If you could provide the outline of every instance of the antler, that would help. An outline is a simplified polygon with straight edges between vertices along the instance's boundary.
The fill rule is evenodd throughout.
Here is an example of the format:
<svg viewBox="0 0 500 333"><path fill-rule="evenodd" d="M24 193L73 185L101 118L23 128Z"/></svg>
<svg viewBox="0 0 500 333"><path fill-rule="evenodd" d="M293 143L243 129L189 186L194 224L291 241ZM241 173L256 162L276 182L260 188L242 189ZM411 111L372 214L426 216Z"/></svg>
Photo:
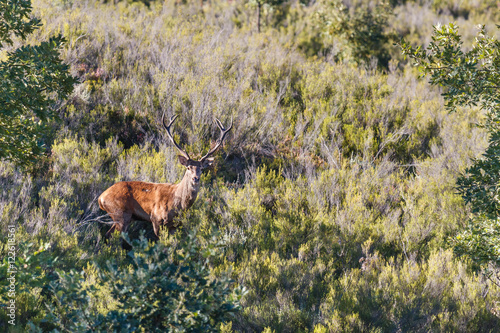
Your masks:
<svg viewBox="0 0 500 333"><path fill-rule="evenodd" d="M229 128L227 129L226 130L220 121L220 120L216 118L216 122L222 133L220 138L218 140L217 139L216 146L209 151L206 155L201 158L200 162L202 162L208 157L216 151L221 145L227 133L232 129L233 123L232 118L231 120L231 124Z"/></svg>
<svg viewBox="0 0 500 333"><path fill-rule="evenodd" d="M165 128L170 139L176 148L179 150L180 154L189 160L190 158L186 151L183 150L175 141L170 131L170 128L173 123L177 117L177 115L173 115L170 119L168 126L164 123L165 114L163 114L162 119L162 123Z"/></svg>

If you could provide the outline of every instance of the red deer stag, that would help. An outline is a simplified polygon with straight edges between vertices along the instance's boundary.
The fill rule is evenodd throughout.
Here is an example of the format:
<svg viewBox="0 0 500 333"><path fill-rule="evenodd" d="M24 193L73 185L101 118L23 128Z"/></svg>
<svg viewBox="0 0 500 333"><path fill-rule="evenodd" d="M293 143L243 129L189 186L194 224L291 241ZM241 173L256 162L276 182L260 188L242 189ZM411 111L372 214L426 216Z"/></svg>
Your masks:
<svg viewBox="0 0 500 333"><path fill-rule="evenodd" d="M126 231L132 219L142 220L151 222L155 233L158 238L160 225L166 225L170 233L176 231L172 221L180 211L188 209L195 201L199 190L201 171L213 163L213 157L209 157L221 146L226 135L232 128L232 122L228 129L225 129L221 122L216 118L216 122L221 131L221 136L217 141L215 146L204 156L198 161L191 159L187 153L175 141L171 133L170 129L177 116L172 116L168 125L165 125L164 114L161 121L172 143L179 150L178 160L187 169L182 180L178 184L160 183L153 183L137 181L126 181L117 183L113 185L100 195L98 202L101 209L107 212L114 222L106 237L108 238L114 230L121 232Z"/></svg>

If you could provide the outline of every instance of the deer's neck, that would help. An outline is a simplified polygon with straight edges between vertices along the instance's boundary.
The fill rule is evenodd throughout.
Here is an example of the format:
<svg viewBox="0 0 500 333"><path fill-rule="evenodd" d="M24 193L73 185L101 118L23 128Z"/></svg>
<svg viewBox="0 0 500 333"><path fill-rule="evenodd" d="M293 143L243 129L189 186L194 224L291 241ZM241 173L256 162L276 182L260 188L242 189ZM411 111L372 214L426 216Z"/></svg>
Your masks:
<svg viewBox="0 0 500 333"><path fill-rule="evenodd" d="M179 184L177 184L176 195L176 203L180 208L184 210L189 208L193 204L196 199L199 189L199 184L195 185L192 184L191 179L186 173L183 178Z"/></svg>

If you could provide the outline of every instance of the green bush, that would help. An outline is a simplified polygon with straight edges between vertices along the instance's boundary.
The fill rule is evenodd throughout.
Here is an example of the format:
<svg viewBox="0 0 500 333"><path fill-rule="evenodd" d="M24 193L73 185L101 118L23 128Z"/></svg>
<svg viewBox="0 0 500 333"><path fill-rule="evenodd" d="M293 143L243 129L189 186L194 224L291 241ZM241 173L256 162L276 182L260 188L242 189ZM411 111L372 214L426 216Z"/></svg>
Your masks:
<svg viewBox="0 0 500 333"><path fill-rule="evenodd" d="M51 122L58 117L55 106L70 95L76 82L75 78L70 75L68 66L61 61L59 52L65 40L61 35L57 36L34 46L26 45L13 49L14 41L25 42L27 35L31 34L41 26L39 19L29 17L32 9L30 1L22 0L1 0L0 5L0 50L2 57L0 64L0 75L2 79L0 87L0 97L2 101L0 105L0 158L10 160L25 168L33 164L44 152L46 137Z"/></svg>
<svg viewBox="0 0 500 333"><path fill-rule="evenodd" d="M54 296L54 302L48 305L50 313L45 319L45 323L49 322L57 328L74 332L100 330L117 332L143 330L158 332L175 332L188 330L203 331L216 331L220 323L227 320L238 311L240 299L245 294L244 289L233 287L233 282L225 274L219 277L213 276L208 265L212 256L216 255L218 244L211 243L207 248L201 248L195 241L195 235L191 232L186 238L179 241L167 243L160 241L153 245L144 238L132 242L133 248L128 254L130 262L129 266L120 266L110 261L103 267L97 266L94 273L98 277L93 284L84 284L89 275L84 273L57 271L59 279L51 284L50 288ZM96 303L99 290L95 285L109 288L108 294L114 301L113 308L103 314L94 307L87 305Z"/></svg>
<svg viewBox="0 0 500 333"><path fill-rule="evenodd" d="M367 3L362 2L360 5L349 8L340 0L326 0L319 3L315 18L318 22L319 29L323 30L328 39L327 43L331 45L337 38L339 41L339 45L335 45L335 56L340 60L345 60L362 64L368 64L373 57L378 60L378 65L387 68L390 57L390 49L394 36L389 31L389 22L392 12L392 7L385 2Z"/></svg>

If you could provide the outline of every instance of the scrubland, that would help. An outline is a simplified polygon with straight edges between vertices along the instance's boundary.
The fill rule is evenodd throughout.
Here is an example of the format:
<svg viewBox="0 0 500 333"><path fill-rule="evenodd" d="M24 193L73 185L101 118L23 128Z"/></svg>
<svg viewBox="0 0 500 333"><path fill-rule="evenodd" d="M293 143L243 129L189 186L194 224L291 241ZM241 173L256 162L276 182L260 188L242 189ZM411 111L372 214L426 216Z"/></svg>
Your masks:
<svg viewBox="0 0 500 333"><path fill-rule="evenodd" d="M60 119L45 138L46 156L31 170L23 170L7 161L0 162L0 237L5 245L8 225L15 225L18 245L17 324L13 331L106 331L135 329L147 326L146 331L205 330L257 332L493 332L500 327L500 288L465 258L456 256L448 239L465 225L471 210L457 193L456 180L472 159L481 156L487 144L487 134L479 125L484 115L475 107L446 111L440 89L429 85L402 57L393 40L383 46L391 57L386 66L377 61L377 52L366 62L357 61L347 49L357 47L334 34L328 35L315 14L323 3L285 2L263 10L261 32L257 34L255 8L243 1L178 2L104 2L88 0L34 0L33 13L44 25L27 39L33 43L59 33L68 40L60 54L79 81L71 97L59 108ZM97 205L97 197L115 182L126 180L175 183L181 179L183 170L160 122L163 114L179 114L173 133L192 157L205 155L219 135L214 119L235 124L212 168L204 174L198 200L177 222L182 226L174 236L163 235L155 244L142 239L128 256L117 236L107 244L102 236L111 221ZM393 36L403 36L416 45L427 45L434 24L457 22L469 48L478 23L495 32L498 1L394 1L384 29ZM151 237L152 225L138 222L128 236L137 240L142 228ZM158 291L162 283L177 284L179 293ZM352 10L372 2L359 0L343 2ZM7 317L0 315L0 328L8 328ZM150 313L139 312L141 306L149 307ZM175 309L180 317L167 317Z"/></svg>

